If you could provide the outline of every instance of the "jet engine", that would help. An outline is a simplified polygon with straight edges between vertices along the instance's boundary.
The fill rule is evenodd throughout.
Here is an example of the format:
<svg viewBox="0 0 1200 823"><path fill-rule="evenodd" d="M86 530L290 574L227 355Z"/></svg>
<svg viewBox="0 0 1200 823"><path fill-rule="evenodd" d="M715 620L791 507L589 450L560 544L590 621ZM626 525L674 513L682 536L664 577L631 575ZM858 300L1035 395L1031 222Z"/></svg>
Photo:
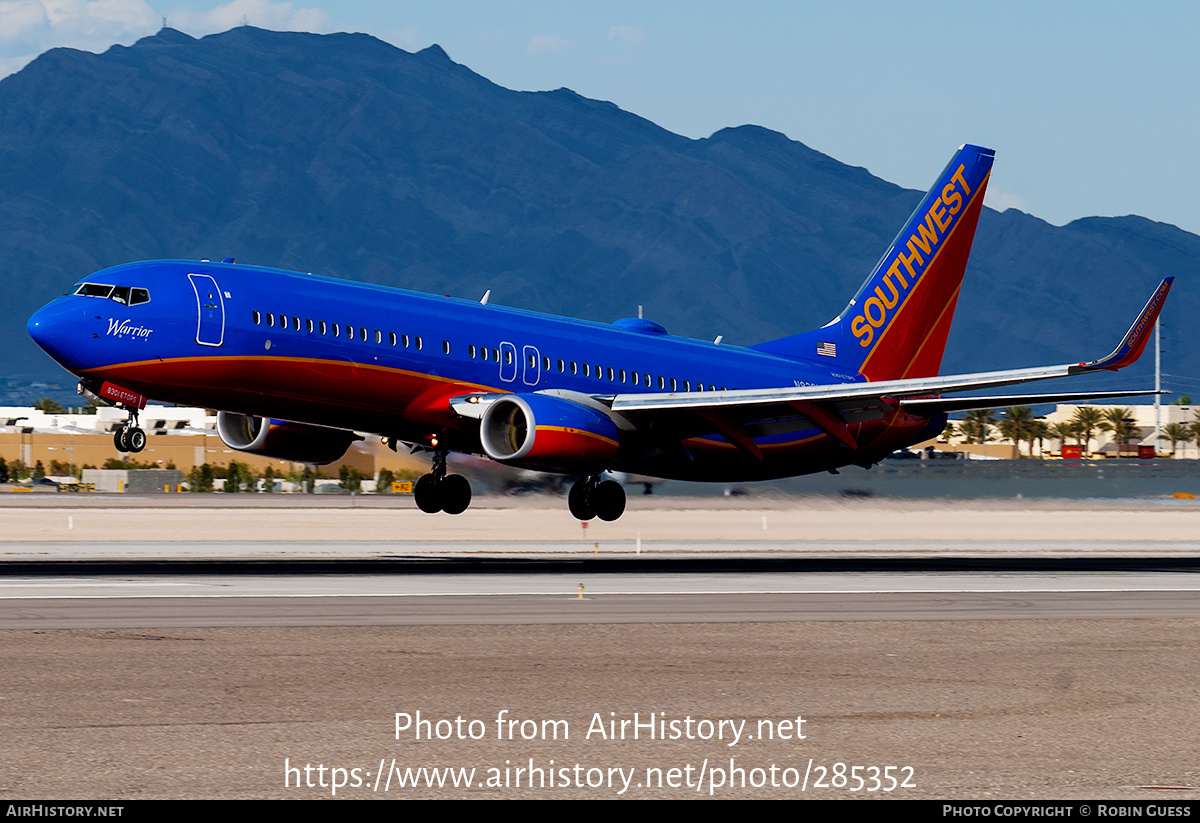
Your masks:
<svg viewBox="0 0 1200 823"><path fill-rule="evenodd" d="M359 439L353 432L220 411L217 418L217 433L226 445L237 450L295 462L322 464L334 462L343 456L351 443Z"/></svg>
<svg viewBox="0 0 1200 823"><path fill-rule="evenodd" d="M616 423L601 411L560 397L538 394L519 394L500 397L491 403L482 416L480 434L482 445L487 455L498 462L538 470L577 474L592 474L605 470L616 456L619 444L619 432Z"/></svg>

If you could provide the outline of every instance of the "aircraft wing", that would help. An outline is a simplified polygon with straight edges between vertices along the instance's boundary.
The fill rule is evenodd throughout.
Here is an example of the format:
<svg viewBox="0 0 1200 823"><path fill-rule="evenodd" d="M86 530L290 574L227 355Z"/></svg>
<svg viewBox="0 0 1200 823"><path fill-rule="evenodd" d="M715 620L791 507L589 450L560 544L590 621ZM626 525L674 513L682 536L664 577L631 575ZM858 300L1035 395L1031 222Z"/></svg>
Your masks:
<svg viewBox="0 0 1200 823"><path fill-rule="evenodd" d="M1090 398L1144 395L1153 392L1108 392L945 398L941 394L985 389L1106 370L1115 371L1136 361L1143 352L1174 278L1166 278L1160 284L1116 349L1106 357L1089 362L981 373L870 382L711 392L620 394L613 397L611 409L615 412L633 415L649 411L690 410L704 414L714 413L736 417L772 411L774 406L806 414L814 407L845 418L846 414L865 409L908 408L917 413L933 413L1009 405L1056 402ZM842 424L855 420L843 419Z"/></svg>

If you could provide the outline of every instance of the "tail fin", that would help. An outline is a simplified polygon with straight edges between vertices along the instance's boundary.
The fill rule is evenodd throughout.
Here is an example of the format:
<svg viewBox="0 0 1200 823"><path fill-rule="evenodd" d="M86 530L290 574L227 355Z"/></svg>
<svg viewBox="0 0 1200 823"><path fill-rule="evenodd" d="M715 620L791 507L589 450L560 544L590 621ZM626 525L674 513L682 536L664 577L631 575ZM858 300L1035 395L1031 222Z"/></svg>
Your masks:
<svg viewBox="0 0 1200 823"><path fill-rule="evenodd" d="M855 370L871 381L935 376L939 370L994 157L992 150L966 144L959 149L859 291L839 316L820 329L752 346L761 351L828 362L827 357L841 367Z"/></svg>

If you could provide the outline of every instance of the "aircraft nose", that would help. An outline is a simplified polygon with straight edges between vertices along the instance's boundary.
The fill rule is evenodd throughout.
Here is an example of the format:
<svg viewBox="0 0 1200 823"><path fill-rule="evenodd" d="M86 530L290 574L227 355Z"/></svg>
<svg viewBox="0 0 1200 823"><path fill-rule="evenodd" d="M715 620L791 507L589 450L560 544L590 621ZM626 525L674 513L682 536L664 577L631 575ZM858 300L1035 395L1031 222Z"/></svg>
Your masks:
<svg viewBox="0 0 1200 823"><path fill-rule="evenodd" d="M82 319L79 312L59 299L54 301L35 312L27 321L27 330L33 340L54 359L65 367L70 368L75 357L72 353L78 354L83 332Z"/></svg>

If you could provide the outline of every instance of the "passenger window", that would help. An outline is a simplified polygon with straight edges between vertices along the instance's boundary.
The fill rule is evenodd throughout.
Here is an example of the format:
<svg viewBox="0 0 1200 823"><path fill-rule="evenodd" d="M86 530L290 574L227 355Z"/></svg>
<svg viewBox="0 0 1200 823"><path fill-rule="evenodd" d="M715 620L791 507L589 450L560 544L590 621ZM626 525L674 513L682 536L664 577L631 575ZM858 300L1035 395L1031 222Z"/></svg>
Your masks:
<svg viewBox="0 0 1200 823"><path fill-rule="evenodd" d="M326 335L328 332L327 321L320 321L319 326L321 336L322 335Z"/></svg>
<svg viewBox="0 0 1200 823"><path fill-rule="evenodd" d="M333 322L332 327L332 332L334 337L340 337L340 331L339 324Z"/></svg>
<svg viewBox="0 0 1200 823"><path fill-rule="evenodd" d="M379 330L375 330L375 341L378 345L382 343L382 332Z"/></svg>
<svg viewBox="0 0 1200 823"><path fill-rule="evenodd" d="M306 329L308 333L314 333L314 321L311 319L306 319Z"/></svg>
<svg viewBox="0 0 1200 823"><path fill-rule="evenodd" d="M293 322L293 328L297 331L301 331L301 327L300 318L293 316L292 320Z"/></svg>
<svg viewBox="0 0 1200 823"><path fill-rule="evenodd" d="M578 373L577 363L574 361L570 361L570 373L573 375L577 375Z"/></svg>
<svg viewBox="0 0 1200 823"><path fill-rule="evenodd" d="M261 324L261 315L259 311L256 310L252 312L253 322L256 326Z"/></svg>
<svg viewBox="0 0 1200 823"><path fill-rule="evenodd" d="M415 341L417 351L418 350L422 350L423 346L422 336L416 336Z"/></svg>
<svg viewBox="0 0 1200 823"><path fill-rule="evenodd" d="M274 317L272 313L267 313L267 324L270 328L274 326Z"/></svg>
<svg viewBox="0 0 1200 823"><path fill-rule="evenodd" d="M449 356L450 352L450 344L448 340L443 340L443 353Z"/></svg>
<svg viewBox="0 0 1200 823"><path fill-rule="evenodd" d="M639 374L635 370L632 374L632 385L637 386L639 385Z"/></svg>
<svg viewBox="0 0 1200 823"><path fill-rule="evenodd" d="M505 364L514 364L514 352L505 350L504 354L505 356L504 360Z"/></svg>
<svg viewBox="0 0 1200 823"><path fill-rule="evenodd" d="M482 347L481 350L482 360L488 361L489 357L488 349L486 347Z"/></svg>
<svg viewBox="0 0 1200 823"><path fill-rule="evenodd" d="M397 345L397 336L395 332L389 332L389 341L391 346L394 347Z"/></svg>

